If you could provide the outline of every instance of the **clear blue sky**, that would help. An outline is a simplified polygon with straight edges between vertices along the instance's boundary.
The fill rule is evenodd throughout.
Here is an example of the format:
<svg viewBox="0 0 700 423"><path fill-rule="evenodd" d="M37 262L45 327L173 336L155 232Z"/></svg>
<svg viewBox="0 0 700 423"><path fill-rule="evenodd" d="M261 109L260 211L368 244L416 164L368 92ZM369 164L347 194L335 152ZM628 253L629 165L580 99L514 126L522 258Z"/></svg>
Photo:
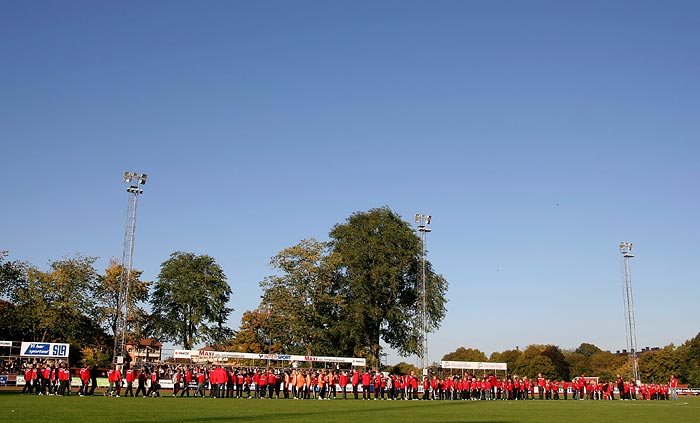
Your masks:
<svg viewBox="0 0 700 423"><path fill-rule="evenodd" d="M112 257L121 257L127 199L121 176L127 169L151 175L139 204L134 265L151 281L173 250L209 254L223 267L233 289L231 326L237 329L242 313L259 305L259 280L270 274L269 257L307 237L325 240L330 229L356 211L387 205L410 222L417 211L435 216L428 242L429 258L450 283L448 312L441 329L430 337L431 361L463 345L490 352L547 342L571 349L586 341L614 351L625 347L619 241L635 243L632 271L639 347L678 344L698 334L700 202L698 191L700 152L700 3L693 1L220 1L186 2L4 1L0 5L0 133L4 182L0 218L0 248L46 269L48 262L77 252L98 257L101 271Z"/></svg>

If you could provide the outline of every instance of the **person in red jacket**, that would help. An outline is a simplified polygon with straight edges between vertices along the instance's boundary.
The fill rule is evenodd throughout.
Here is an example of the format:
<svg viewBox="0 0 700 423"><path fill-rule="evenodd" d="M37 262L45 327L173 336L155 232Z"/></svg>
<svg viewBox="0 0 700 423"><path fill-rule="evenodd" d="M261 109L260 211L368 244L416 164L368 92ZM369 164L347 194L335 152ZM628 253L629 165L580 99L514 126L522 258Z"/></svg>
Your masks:
<svg viewBox="0 0 700 423"><path fill-rule="evenodd" d="M246 384L244 374L240 371L236 371L236 398L242 398L243 396L243 391Z"/></svg>
<svg viewBox="0 0 700 423"><path fill-rule="evenodd" d="M49 378L50 378L49 385L49 395L52 395L57 394L58 389L60 384L58 380L58 370L59 369L54 366L50 366L51 370Z"/></svg>
<svg viewBox="0 0 700 423"><path fill-rule="evenodd" d="M116 370L116 365L114 364L113 363L107 373L108 383L108 389L105 393L105 396L113 396L115 392L114 379L114 374Z"/></svg>
<svg viewBox="0 0 700 423"><path fill-rule="evenodd" d="M544 399L544 394L545 390L546 380L543 378L541 373L539 373L538 376L537 381L538 395L540 400Z"/></svg>
<svg viewBox="0 0 700 423"><path fill-rule="evenodd" d="M79 372L79 376L81 381L81 387L79 393L80 396L88 396L88 388L90 380L90 368L86 365L81 368Z"/></svg>
<svg viewBox="0 0 700 423"><path fill-rule="evenodd" d="M670 392L671 400L676 401L678 400L677 388L678 384L678 379L672 374L669 381L669 388Z"/></svg>
<svg viewBox="0 0 700 423"><path fill-rule="evenodd" d="M339 378L339 377L336 371L332 371L328 376L328 382L329 398L333 399L337 398L337 386Z"/></svg>
<svg viewBox="0 0 700 423"><path fill-rule="evenodd" d="M219 366L217 370L219 389L218 398L225 398L226 389L226 385L228 380L228 372L224 366Z"/></svg>
<svg viewBox="0 0 700 423"><path fill-rule="evenodd" d="M351 376L351 381L354 397L354 399L358 399L358 388L360 376L358 371L354 369L353 368L352 378Z"/></svg>
<svg viewBox="0 0 700 423"><path fill-rule="evenodd" d="M205 395L205 391L206 375L204 371L204 369L198 368L196 371L194 376L197 383L197 388L194 394L195 398L199 393L200 397L204 397Z"/></svg>
<svg viewBox="0 0 700 423"><path fill-rule="evenodd" d="M41 368L38 363L34 365L31 371L31 384L33 391L35 395L41 395Z"/></svg>
<svg viewBox="0 0 700 423"><path fill-rule="evenodd" d="M141 369L136 377L138 381L138 385L137 390L134 397L138 397L139 393L141 392L143 397L147 397L146 385L147 377L144 369Z"/></svg>
<svg viewBox="0 0 700 423"><path fill-rule="evenodd" d="M257 381L255 381L256 387L256 396L264 400L266 394L267 386L267 374L260 371L255 373L254 378L257 376Z"/></svg>
<svg viewBox="0 0 700 423"><path fill-rule="evenodd" d="M123 381L122 368L121 366L117 366L115 370L115 372L113 376L116 390L116 397L120 396L121 389Z"/></svg>
<svg viewBox="0 0 700 423"><path fill-rule="evenodd" d="M363 400L370 400L371 380L371 376L370 374L366 369L362 375L361 380L361 381L363 392Z"/></svg>
<svg viewBox="0 0 700 423"><path fill-rule="evenodd" d="M33 393L32 378L32 367L27 367L25 371L25 386L24 386L21 394L25 394L30 395Z"/></svg>
<svg viewBox="0 0 700 423"><path fill-rule="evenodd" d="M190 395L190 384L193 380L193 377L192 372L189 367L186 367L181 377L181 383L182 387L180 395L181 398L186 393L188 398Z"/></svg>
<svg viewBox="0 0 700 423"><path fill-rule="evenodd" d="M267 381L268 397L269 399L273 399L273 395L275 391L276 383L277 380L276 375L272 368L270 368L267 373L266 378L267 376Z"/></svg>
<svg viewBox="0 0 700 423"><path fill-rule="evenodd" d="M340 388L342 391L342 395L343 399L347 399L347 392L346 388L349 382L349 378L346 371L344 370L343 370L339 377L339 382Z"/></svg>
<svg viewBox="0 0 700 423"><path fill-rule="evenodd" d="M58 395L63 396L67 394L69 397L71 393L70 390L70 371L67 367L67 364L64 362L62 362L58 371L58 378L59 386Z"/></svg>
<svg viewBox="0 0 700 423"><path fill-rule="evenodd" d="M150 385L149 389L147 393L147 396L154 396L161 397L161 395L159 391L160 388L158 371L157 369L153 369L150 376Z"/></svg>
<svg viewBox="0 0 700 423"><path fill-rule="evenodd" d="M51 368L47 362L42 367L40 372L41 376L40 395L46 395L50 394L50 384Z"/></svg>
<svg viewBox="0 0 700 423"><path fill-rule="evenodd" d="M125 371L126 387L125 397L129 396L134 397L133 387L133 383L135 379L135 371L130 368Z"/></svg>

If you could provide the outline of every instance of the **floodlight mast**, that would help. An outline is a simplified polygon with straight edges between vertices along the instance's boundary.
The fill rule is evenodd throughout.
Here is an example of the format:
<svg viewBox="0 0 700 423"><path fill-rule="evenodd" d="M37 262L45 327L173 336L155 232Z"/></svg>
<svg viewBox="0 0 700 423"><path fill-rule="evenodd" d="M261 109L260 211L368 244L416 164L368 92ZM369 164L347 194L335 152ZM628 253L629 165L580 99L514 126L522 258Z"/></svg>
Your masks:
<svg viewBox="0 0 700 423"><path fill-rule="evenodd" d="M426 264L427 260L426 235L432 230L427 226L431 223L432 215L416 214L415 219L420 235L422 247L422 275L421 298L421 322L420 326L421 336L421 347L420 351L421 365L424 375L427 375L427 370L429 365L428 352L428 326L427 303L427 277Z"/></svg>
<svg viewBox="0 0 700 423"><path fill-rule="evenodd" d="M633 245L628 242L620 242L619 248L622 255L623 279L623 292L625 312L626 334L629 364L629 374L636 385L640 382L639 375L639 370L637 356L637 350L636 327L635 322L632 289L631 273L630 268L629 259L635 257L631 252Z"/></svg>
<svg viewBox="0 0 700 423"><path fill-rule="evenodd" d="M116 329L114 335L114 348L113 355L115 364L123 364L126 352L126 332L128 331L129 305L129 289L132 270L134 246L136 222L136 214L138 199L139 195L143 194L143 189L140 187L145 184L148 178L147 174L141 174L134 172L124 172L124 180L129 186L126 190L128 194L127 212L125 230L122 261L122 271L119 282L119 289L116 312Z"/></svg>

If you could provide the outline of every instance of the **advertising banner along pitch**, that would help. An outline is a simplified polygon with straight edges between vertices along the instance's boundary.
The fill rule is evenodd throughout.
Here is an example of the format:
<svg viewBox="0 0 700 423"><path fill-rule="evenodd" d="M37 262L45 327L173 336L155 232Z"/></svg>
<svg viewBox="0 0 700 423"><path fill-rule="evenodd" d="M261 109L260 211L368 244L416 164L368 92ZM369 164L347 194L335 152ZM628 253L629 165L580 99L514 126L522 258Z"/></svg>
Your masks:
<svg viewBox="0 0 700 423"><path fill-rule="evenodd" d="M65 343L54 343L32 342L22 342L20 355L23 357L32 357L55 358L67 358L69 355L69 344Z"/></svg>

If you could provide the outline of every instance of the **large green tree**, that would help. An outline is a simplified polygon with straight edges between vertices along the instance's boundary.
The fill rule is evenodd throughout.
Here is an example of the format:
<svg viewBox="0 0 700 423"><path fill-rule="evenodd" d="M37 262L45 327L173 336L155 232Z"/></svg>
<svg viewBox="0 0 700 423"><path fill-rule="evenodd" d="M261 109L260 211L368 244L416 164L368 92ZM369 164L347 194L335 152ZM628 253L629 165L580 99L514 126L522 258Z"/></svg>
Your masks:
<svg viewBox="0 0 700 423"><path fill-rule="evenodd" d="M490 355L489 360L492 362L506 363L508 369L510 373L513 373L515 368L516 363L520 359L523 354L521 350L518 349L514 350L506 350L502 352L495 352Z"/></svg>
<svg viewBox="0 0 700 423"><path fill-rule="evenodd" d="M222 345L222 349L236 352L259 353L276 353L289 352L279 343L279 338L272 333L273 329L271 322L274 320L272 314L266 310L257 309L244 312L241 319L241 325L234 338L225 345Z"/></svg>
<svg viewBox="0 0 700 423"><path fill-rule="evenodd" d="M119 296L124 276L124 267L115 259L111 259L109 265L105 270L105 274L100 276L94 289L95 303L98 311L99 323L115 334L117 330L117 310L119 306ZM150 283L139 280L143 271L132 270L129 279L129 297L127 307L127 337L130 341L140 336L148 314L139 304L148 302L149 287Z"/></svg>
<svg viewBox="0 0 700 423"><path fill-rule="evenodd" d="M486 354L478 349L459 347L454 351L450 353L444 355L442 359L444 361L455 361L478 362L486 362L487 360Z"/></svg>
<svg viewBox="0 0 700 423"><path fill-rule="evenodd" d="M232 292L222 269L211 256L182 252L173 252L169 259L163 262L150 299L152 310L151 320L155 334L167 341L175 342L190 350L195 344L212 338L212 333L224 326L232 309L226 307Z"/></svg>
<svg viewBox="0 0 700 423"><path fill-rule="evenodd" d="M696 387L700 386L700 332L695 337L687 341L676 350L677 357L680 363L679 368L679 379L684 383L690 384L690 386Z"/></svg>
<svg viewBox="0 0 700 423"><path fill-rule="evenodd" d="M408 223L387 207L352 214L344 224L337 224L330 233L332 249L338 260L337 270L339 279L338 292L344 299L342 318L336 326L340 333L338 340L353 348L355 354L367 356L371 362L379 363L380 352L380 339L403 355L421 354L421 322L420 315L422 246L419 238ZM443 276L435 273L429 261L426 266L427 316L428 331L436 330L445 315L447 282Z"/></svg>
<svg viewBox="0 0 700 423"><path fill-rule="evenodd" d="M93 266L96 258L77 255L50 263L50 271L42 271L28 264L22 271L22 276L14 279L6 295L15 306L24 331L24 338L38 341L67 342L75 341L92 333L92 327L87 334L85 325L99 327L93 323L97 315L93 300L93 289L97 280L97 273Z"/></svg>
<svg viewBox="0 0 700 423"><path fill-rule="evenodd" d="M584 373L593 376L597 376L604 381L612 381L616 380L616 373L624 374L623 368L627 362L627 358L624 356L619 356L607 351L600 351L590 356L589 363L589 371ZM572 368L572 376L580 375L582 373L574 373Z"/></svg>
<svg viewBox="0 0 700 423"><path fill-rule="evenodd" d="M25 341L64 342L71 344L71 350L79 354L79 350L90 345L100 345L106 342L106 335L97 322L97 311L94 305L94 289L97 279L97 273L94 268L95 258L78 255L51 262L49 271L43 271L27 263L15 262L3 262L4 255L0 254L2 289L2 295L10 300L0 305L0 338ZM70 354L74 359L77 354Z"/></svg>
<svg viewBox="0 0 700 423"><path fill-rule="evenodd" d="M535 377L540 373L547 378L553 379L557 378L557 370L551 359L547 356L543 355L546 346L542 345L529 345L518 358L513 367L511 373L521 376L521 377L526 376L531 379Z"/></svg>
<svg viewBox="0 0 700 423"><path fill-rule="evenodd" d="M337 256L328 252L328 243L309 239L281 251L271 259L271 265L278 273L263 280L260 284L263 290L261 308L273 317L267 324L269 333L287 352L305 354L334 354L343 352L335 349L336 343L330 341L333 331L329 330L336 322L345 303L343 296L338 295L338 287L336 275Z"/></svg>

